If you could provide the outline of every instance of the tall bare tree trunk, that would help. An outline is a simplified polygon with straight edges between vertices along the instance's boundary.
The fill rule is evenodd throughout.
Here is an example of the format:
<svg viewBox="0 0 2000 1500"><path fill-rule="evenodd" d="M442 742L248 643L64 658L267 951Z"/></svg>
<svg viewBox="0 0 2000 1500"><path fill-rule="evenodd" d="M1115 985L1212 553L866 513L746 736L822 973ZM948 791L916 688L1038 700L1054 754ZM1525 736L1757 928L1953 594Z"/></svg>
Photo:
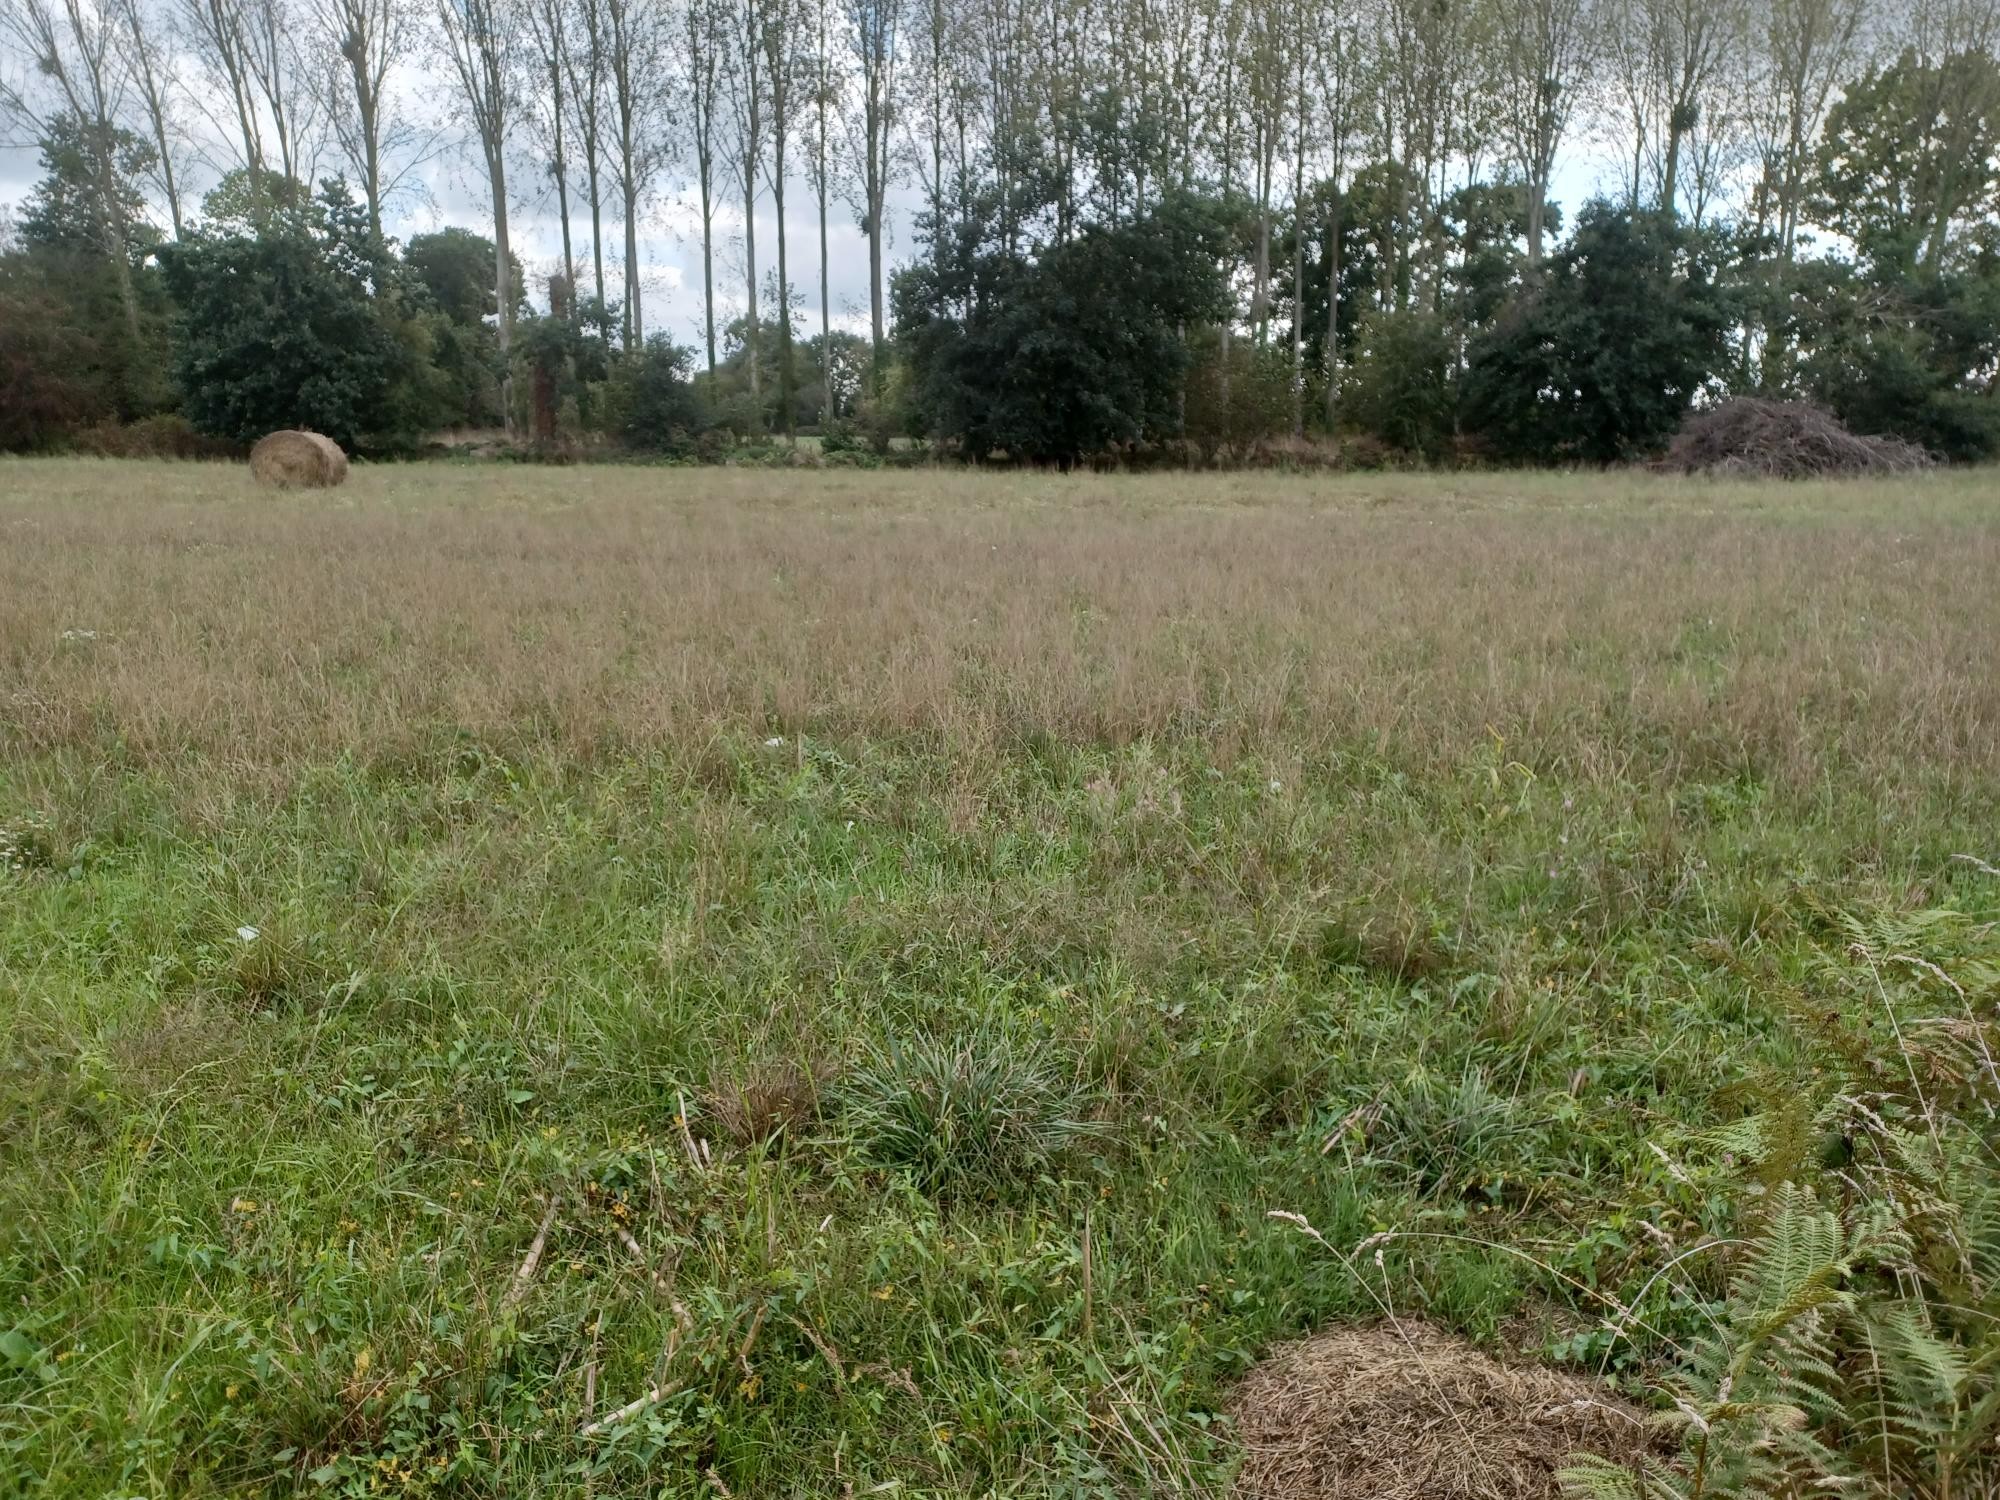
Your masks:
<svg viewBox="0 0 2000 1500"><path fill-rule="evenodd" d="M891 145L897 94L893 72L903 0L845 0L850 40L860 71L860 139L853 149L860 168L857 208L868 243L871 349L870 385L879 394L886 376L886 325L882 274L887 191L892 168ZM933 171L941 177L941 143L933 136ZM941 179L933 190L932 214L942 215Z"/></svg>
<svg viewBox="0 0 2000 1500"><path fill-rule="evenodd" d="M716 0L688 0L684 14L690 124L702 223L703 305L707 372L713 378L717 367L717 345L714 282L713 196L717 118L719 103L722 33Z"/></svg>
<svg viewBox="0 0 2000 1500"><path fill-rule="evenodd" d="M480 145L488 173L494 223L497 348L500 363L503 421L510 435L514 426L511 338L517 291L512 283L506 171L507 143L517 81L517 36L521 20L511 0L437 0L441 32L460 91L463 111Z"/></svg>
<svg viewBox="0 0 2000 1500"><path fill-rule="evenodd" d="M642 345L644 337L643 299L637 219L655 168L657 146L652 117L662 98L652 82L663 65L661 19L654 0L605 0L609 31L609 70L617 121L617 178L621 201L624 236L624 275L623 346L629 353Z"/></svg>
<svg viewBox="0 0 2000 1500"><path fill-rule="evenodd" d="M757 0L761 13L759 49L765 69L772 149L769 177L776 223L780 428L787 438L795 441L796 409L791 305L792 292L788 271L788 229L786 219L787 149L796 127L798 65L796 38L799 10L796 0Z"/></svg>
<svg viewBox="0 0 2000 1500"><path fill-rule="evenodd" d="M46 108L38 108L7 79L0 79L0 123L24 122L38 135L47 136L65 113L82 136L91 169L87 209L92 237L112 272L135 355L141 332L132 267L132 227L126 219L118 155L119 78L118 37L111 16L68 0L59 19L49 0L24 0L17 5L0 8L0 41L7 42L7 50L35 60L34 74L54 92Z"/></svg>
<svg viewBox="0 0 2000 1500"><path fill-rule="evenodd" d="M140 0L120 0L119 13L122 20L128 67L139 94L156 157L155 171L166 202L175 239L183 237L184 229L180 184L176 161L183 133L175 119L170 97L176 86L171 71L171 52Z"/></svg>
<svg viewBox="0 0 2000 1500"><path fill-rule="evenodd" d="M1325 397L1325 419L1329 436L1337 436L1340 389L1339 326L1344 197L1336 175L1333 186L1329 228L1327 297L1328 309L1324 363L1327 382Z"/></svg>
<svg viewBox="0 0 2000 1500"><path fill-rule="evenodd" d="M576 320L578 299L575 294L575 263L572 240L566 131L568 104L566 93L569 8L565 0L533 0L528 15L545 77L551 150L550 169L557 190L562 253L562 277L568 289L568 302L562 315L567 322Z"/></svg>
<svg viewBox="0 0 2000 1500"><path fill-rule="evenodd" d="M743 194L744 214L746 313L745 365L752 398L762 397L758 350L762 335L759 315L755 217L755 205L763 152L764 102L761 62L762 0L739 0L733 20L742 30L732 41L729 82L737 132L734 165Z"/></svg>
<svg viewBox="0 0 2000 1500"><path fill-rule="evenodd" d="M826 103L823 80L819 115L816 181L818 220L819 284L821 307L821 349L822 405L820 420L822 427L835 417L832 372L832 354L830 332L830 286L828 240L828 177Z"/></svg>
<svg viewBox="0 0 2000 1500"><path fill-rule="evenodd" d="M569 94L576 111L575 120L585 156L587 198L591 217L595 298L600 318L607 310L602 237L602 90L606 61L604 0L578 0L575 13L582 27L582 76L577 75L577 48L566 46L564 52L569 68Z"/></svg>

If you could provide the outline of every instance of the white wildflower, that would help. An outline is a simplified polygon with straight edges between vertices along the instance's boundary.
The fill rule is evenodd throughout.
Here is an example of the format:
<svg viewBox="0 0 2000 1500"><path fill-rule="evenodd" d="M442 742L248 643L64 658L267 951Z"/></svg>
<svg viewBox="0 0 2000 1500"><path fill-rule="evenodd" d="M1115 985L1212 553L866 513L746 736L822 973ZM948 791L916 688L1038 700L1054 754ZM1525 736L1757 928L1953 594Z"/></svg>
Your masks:
<svg viewBox="0 0 2000 1500"><path fill-rule="evenodd" d="M249 925L241 925L236 930L236 935L245 944L253 942L259 938L261 932L257 927Z"/></svg>

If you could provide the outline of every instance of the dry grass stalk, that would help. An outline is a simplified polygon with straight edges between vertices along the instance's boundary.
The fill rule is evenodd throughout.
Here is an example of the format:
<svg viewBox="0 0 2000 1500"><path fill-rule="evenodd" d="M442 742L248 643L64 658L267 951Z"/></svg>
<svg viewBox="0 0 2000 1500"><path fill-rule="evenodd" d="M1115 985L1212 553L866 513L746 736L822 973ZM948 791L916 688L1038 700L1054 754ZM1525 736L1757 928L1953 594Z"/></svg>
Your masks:
<svg viewBox="0 0 2000 1500"><path fill-rule="evenodd" d="M679 1389L681 1381L675 1380L656 1384L636 1398L601 1419L589 1422L579 1432L579 1438L589 1438L616 1427L662 1401Z"/></svg>
<svg viewBox="0 0 2000 1500"><path fill-rule="evenodd" d="M835 1378L836 1384L843 1387L848 1383L841 1354L808 1320L787 1314L787 1318L810 1342L828 1365Z"/></svg>
<svg viewBox="0 0 2000 1500"><path fill-rule="evenodd" d="M279 430L259 440L250 451L251 471L259 481L282 489L303 488L326 488L340 485L347 479L349 470L348 458L336 442L320 434L301 430Z"/></svg>
<svg viewBox="0 0 2000 1500"><path fill-rule="evenodd" d="M679 1389L682 1383L679 1379L667 1380L666 1373L671 1367L691 1327L691 1320L685 1307L677 1301L673 1305L675 1321L660 1361L660 1374L653 1385L640 1395L602 1418L587 1422L579 1431L579 1438L589 1438L616 1427L662 1401Z"/></svg>
<svg viewBox="0 0 2000 1500"><path fill-rule="evenodd" d="M1579 1450L1621 1459L1651 1448L1645 1414L1588 1379L1543 1368L1506 1366L1464 1342L1422 1323L1403 1320L1335 1330L1278 1348L1243 1379L1231 1402L1246 1456L1235 1487L1240 1500L1535 1500L1561 1494L1555 1473Z"/></svg>
<svg viewBox="0 0 2000 1500"><path fill-rule="evenodd" d="M613 1225L614 1233L624 1247L647 1273L655 1289L671 1300L673 1293L672 1282L654 1266L650 1257L632 1234L621 1226Z"/></svg>
<svg viewBox="0 0 2000 1500"><path fill-rule="evenodd" d="M604 1319L601 1308L592 1324L590 1347L585 1369L584 1390L582 1405L583 1414L587 1423L595 1414L598 1368L598 1355Z"/></svg>
<svg viewBox="0 0 2000 1500"><path fill-rule="evenodd" d="M546 1246L550 1230L559 1208L559 1199L552 1199L547 1205L545 1214L533 1239L502 1300L503 1311L518 1307L531 1287Z"/></svg>

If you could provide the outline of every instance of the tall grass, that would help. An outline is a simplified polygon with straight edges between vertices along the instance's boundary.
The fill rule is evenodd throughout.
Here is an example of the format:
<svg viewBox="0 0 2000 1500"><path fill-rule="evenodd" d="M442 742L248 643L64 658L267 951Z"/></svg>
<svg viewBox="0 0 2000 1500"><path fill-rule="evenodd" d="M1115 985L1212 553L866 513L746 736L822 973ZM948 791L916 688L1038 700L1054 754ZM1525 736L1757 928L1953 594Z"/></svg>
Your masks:
<svg viewBox="0 0 2000 1500"><path fill-rule="evenodd" d="M1903 787L1913 764L1929 776L1993 771L2000 684L1980 668L1992 643L1986 584L2000 559L1977 477L1801 492L1584 476L1548 481L1052 481L916 473L845 478L607 470L552 476L473 470L366 470L335 500L258 494L230 467L13 463L0 527L0 654L12 686L7 745L18 752L109 747L141 762L197 754L270 767L344 752L375 761L439 750L439 735L469 735L505 754L593 755L654 746L695 753L717 737L793 733L921 738L970 778L1037 739L1105 745L1168 737L1295 764L1366 746L1427 774L1455 765L1489 731L1521 762L1603 777L1748 769L1803 787L1836 773Z"/></svg>

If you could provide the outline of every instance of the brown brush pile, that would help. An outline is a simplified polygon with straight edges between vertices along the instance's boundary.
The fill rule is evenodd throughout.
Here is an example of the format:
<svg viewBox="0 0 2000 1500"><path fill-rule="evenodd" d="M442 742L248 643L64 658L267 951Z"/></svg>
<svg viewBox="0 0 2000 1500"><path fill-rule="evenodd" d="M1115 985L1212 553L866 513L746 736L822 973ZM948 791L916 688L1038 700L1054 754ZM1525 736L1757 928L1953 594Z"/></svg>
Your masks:
<svg viewBox="0 0 2000 1500"><path fill-rule="evenodd" d="M1247 1457L1235 1483L1238 1500L1510 1500L1559 1496L1558 1471L1578 1452L1593 1452L1615 1462L1649 1450L1652 1438L1643 1413L1591 1380L1539 1367L1511 1368L1426 1324L1402 1319L1364 1328L1342 1328L1280 1347L1245 1376L1231 1403Z"/></svg>
<svg viewBox="0 0 2000 1500"><path fill-rule="evenodd" d="M259 481L282 488L324 488L340 485L348 475L348 460L338 444L321 434L299 430L281 430L265 436L252 449L250 456L251 471Z"/></svg>
<svg viewBox="0 0 2000 1500"><path fill-rule="evenodd" d="M1933 467L1933 460L1923 448L1897 439L1861 436L1848 431L1832 413L1809 403L1739 397L1690 415L1670 445L1661 466L1676 473L1791 479L1908 474Z"/></svg>

